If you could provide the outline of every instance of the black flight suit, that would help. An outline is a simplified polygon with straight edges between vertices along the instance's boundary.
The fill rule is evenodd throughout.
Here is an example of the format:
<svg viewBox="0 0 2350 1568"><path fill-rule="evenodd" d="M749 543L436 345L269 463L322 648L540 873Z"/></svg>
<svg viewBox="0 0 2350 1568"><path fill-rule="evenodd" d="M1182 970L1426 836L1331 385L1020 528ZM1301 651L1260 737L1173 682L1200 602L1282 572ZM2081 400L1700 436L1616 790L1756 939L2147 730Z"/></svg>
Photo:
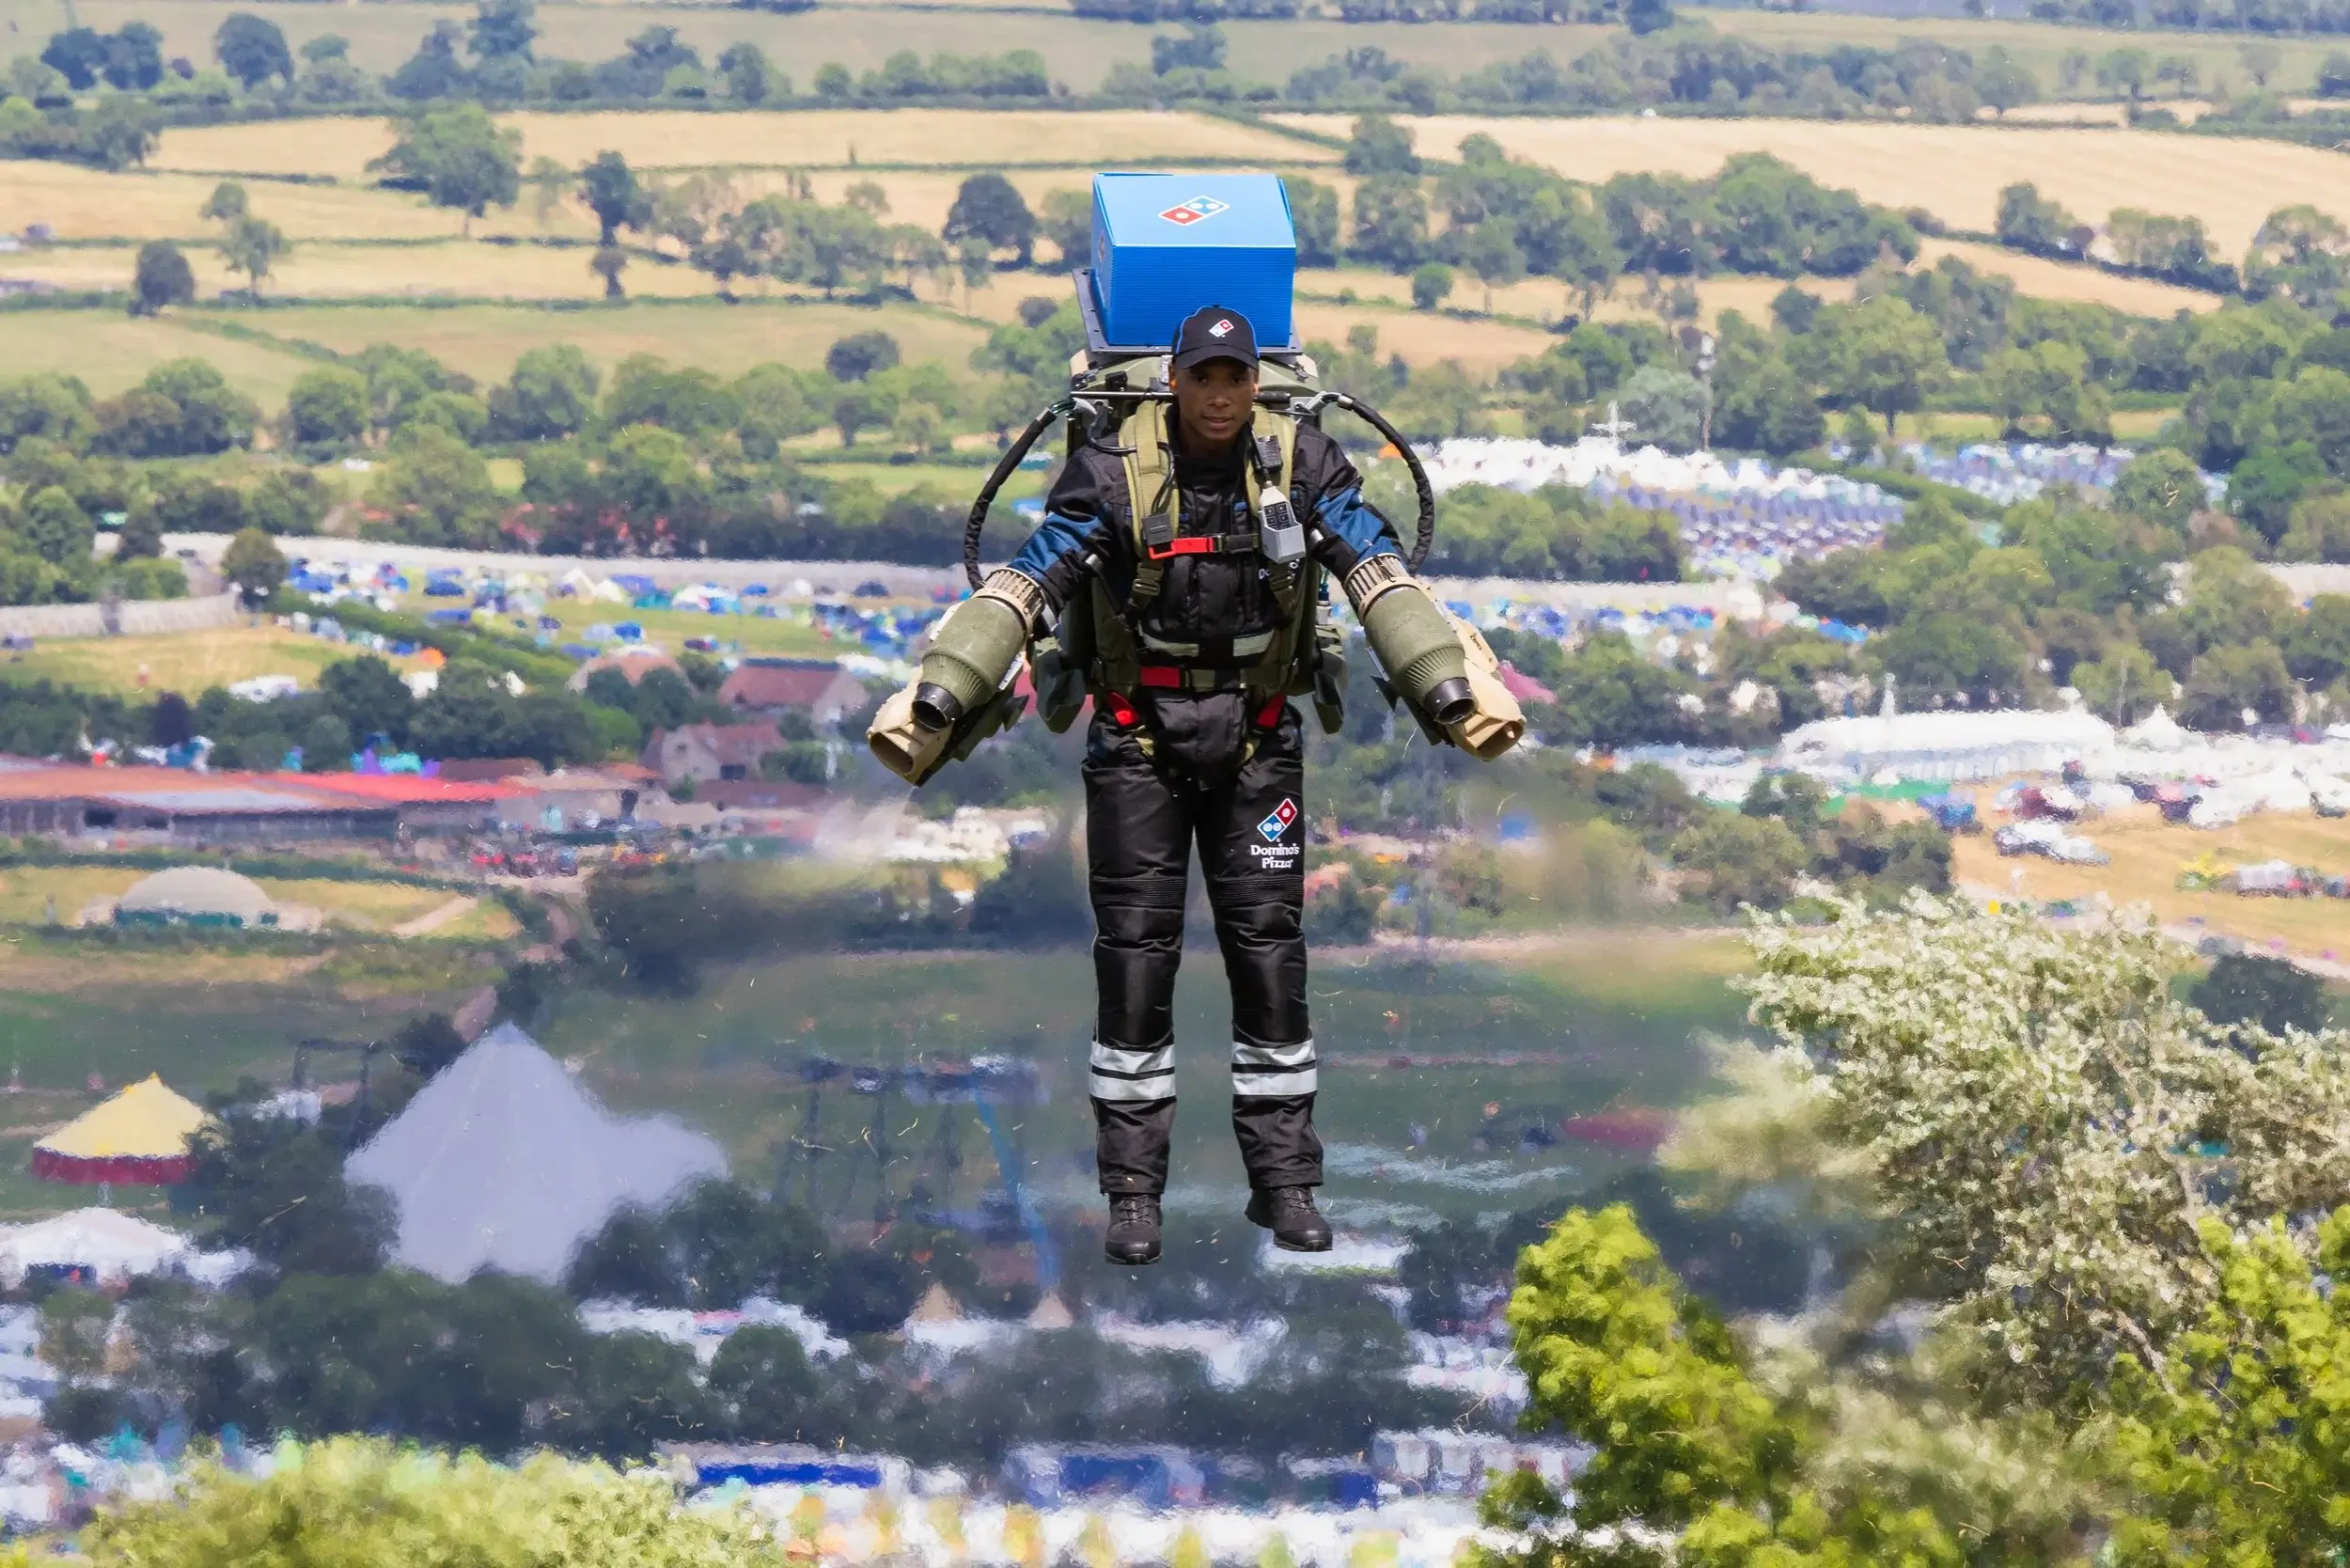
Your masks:
<svg viewBox="0 0 2350 1568"><path fill-rule="evenodd" d="M1172 992L1181 955L1188 864L1196 846L1232 996L1232 1122L1252 1189L1320 1185L1323 1151L1312 1122L1317 1064L1305 988L1302 726L1285 698L1252 702L1236 682L1212 692L1154 687L1147 645L1140 691L1096 695L1084 767L1099 1010L1090 1062L1100 1186L1106 1195L1165 1191L1174 1109ZM1010 565L1039 583L1057 610L1086 589L1084 557L1093 556L1112 599L1127 606L1135 571L1136 541L1121 458L1086 446L1069 463L1048 498L1046 519ZM1200 646L1193 666L1245 668L1284 621L1266 559L1254 552L1173 556L1136 627L1145 637ZM1298 428L1292 466L1291 505L1309 528L1321 525L1314 553L1326 568L1342 572L1365 554L1396 548L1390 528L1361 498L1359 476L1334 441L1312 426ZM1245 433L1225 454L1186 454L1171 416L1183 535L1253 531Z"/></svg>

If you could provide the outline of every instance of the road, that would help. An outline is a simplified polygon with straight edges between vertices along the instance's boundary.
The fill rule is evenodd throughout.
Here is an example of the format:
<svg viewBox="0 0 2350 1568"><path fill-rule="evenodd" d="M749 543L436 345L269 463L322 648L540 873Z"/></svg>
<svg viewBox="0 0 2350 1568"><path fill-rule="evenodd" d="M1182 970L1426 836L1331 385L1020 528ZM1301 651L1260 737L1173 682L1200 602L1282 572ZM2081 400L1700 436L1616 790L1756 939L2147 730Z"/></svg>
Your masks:
<svg viewBox="0 0 2350 1568"><path fill-rule="evenodd" d="M414 574L437 568L503 575L527 572L552 580L577 569L597 579L619 572L640 575L668 588L710 582L738 588L762 583L785 597L846 596L869 582L879 582L895 597L928 598L942 589L959 594L966 586L961 567L931 568L868 562L565 557L459 550L314 536L288 536L278 542L289 558L368 568L389 561ZM1438 597L1481 605L1499 600L1549 604L1561 609L1616 608L1626 612L1683 605L1735 615L1760 614L1764 600L1752 585L1740 582L1631 583L1551 582L1500 577L1432 577L1426 580ZM195 559L215 566L226 549L227 535L170 534L164 541L169 553L193 552Z"/></svg>

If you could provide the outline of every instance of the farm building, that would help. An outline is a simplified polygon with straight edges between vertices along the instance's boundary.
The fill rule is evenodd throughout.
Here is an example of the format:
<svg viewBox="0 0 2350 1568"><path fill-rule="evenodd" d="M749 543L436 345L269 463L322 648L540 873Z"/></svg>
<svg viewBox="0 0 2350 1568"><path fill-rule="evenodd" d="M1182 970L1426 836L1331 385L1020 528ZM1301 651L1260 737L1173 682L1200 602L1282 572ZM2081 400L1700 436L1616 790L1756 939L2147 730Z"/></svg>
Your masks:
<svg viewBox="0 0 2350 1568"><path fill-rule="evenodd" d="M161 870L133 885L115 904L113 918L117 925L188 925L256 929L279 925L279 910L260 886L250 879L220 867L184 866Z"/></svg>
<svg viewBox="0 0 2350 1568"><path fill-rule="evenodd" d="M806 709L819 729L837 723L843 713L856 709L867 700L863 684L857 678L832 661L750 657L729 674L718 692L718 699L731 709L773 720L789 708Z"/></svg>
<svg viewBox="0 0 2350 1568"><path fill-rule="evenodd" d="M782 738L773 723L754 722L735 725L690 724L654 733L639 760L671 786L686 781L747 780L756 777L761 760L783 747Z"/></svg>
<svg viewBox="0 0 2350 1568"><path fill-rule="evenodd" d="M486 829L497 823L501 801L526 792L537 780L528 778L465 780L443 776L426 777L414 774L369 774L341 773L301 776L303 787L360 802L387 806L395 809L399 829L410 834L463 833Z"/></svg>
<svg viewBox="0 0 2350 1568"><path fill-rule="evenodd" d="M0 834L124 834L190 844L282 843L298 840L389 839L397 829L398 812L388 804L342 796L319 789L312 780L237 773L200 774L170 768L53 765L0 773Z"/></svg>

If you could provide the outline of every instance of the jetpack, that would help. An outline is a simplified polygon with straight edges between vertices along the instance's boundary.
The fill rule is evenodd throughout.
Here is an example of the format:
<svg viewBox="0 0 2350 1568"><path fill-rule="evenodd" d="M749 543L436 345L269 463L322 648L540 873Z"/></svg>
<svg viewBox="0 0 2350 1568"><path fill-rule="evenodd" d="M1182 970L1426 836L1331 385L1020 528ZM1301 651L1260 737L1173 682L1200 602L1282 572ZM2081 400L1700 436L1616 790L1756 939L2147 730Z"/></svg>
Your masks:
<svg viewBox="0 0 2350 1568"><path fill-rule="evenodd" d="M1247 316L1256 329L1261 357L1259 404L1318 428L1329 409L1353 414L1381 434L1404 463L1415 485L1419 509L1408 563L1417 572L1434 544L1435 495L1419 458L1407 439L1369 403L1322 384L1322 368L1300 347L1292 317L1296 245L1285 188L1276 175L1100 174L1095 178L1092 264L1073 274L1087 344L1070 362L1070 390L1040 411L1005 451L974 502L966 525L963 564L973 588L980 586L980 537L995 498L1037 442L1058 422L1064 422L1066 450L1091 444L1112 449L1130 414L1143 401L1171 402L1167 364L1172 337L1183 318L1214 296Z"/></svg>
<svg viewBox="0 0 2350 1568"><path fill-rule="evenodd" d="M1332 410L1355 416L1381 436L1410 473L1418 502L1417 523L1402 557L1369 557L1340 583L1378 662L1381 695L1407 710L1432 743L1455 745L1489 759L1515 745L1525 724L1480 635L1439 607L1412 577L1432 550L1436 522L1436 494L1412 443L1370 403L1324 384L1322 368L1300 348L1292 312L1297 248L1285 189L1276 175L1104 174L1095 178L1091 262L1073 274L1087 342L1070 360L1068 390L1041 409L1002 453L967 513L962 559L974 594L938 631L919 682L885 708L870 737L877 757L915 783L1018 720L1026 702L1012 694L1018 661L1006 667L997 651L1020 635L1046 725L1058 731L1073 722L1098 670L1086 654L1084 599L1045 626L1032 589L1013 572L982 573L983 527L1000 490L1057 423L1069 456L1087 447L1126 457L1137 410L1172 403L1169 348L1182 319L1209 302L1244 313L1255 329L1260 357L1258 405L1274 416L1318 428ZM1327 622L1328 584L1322 584L1297 694L1310 693L1324 728L1335 731L1345 681L1342 641Z"/></svg>

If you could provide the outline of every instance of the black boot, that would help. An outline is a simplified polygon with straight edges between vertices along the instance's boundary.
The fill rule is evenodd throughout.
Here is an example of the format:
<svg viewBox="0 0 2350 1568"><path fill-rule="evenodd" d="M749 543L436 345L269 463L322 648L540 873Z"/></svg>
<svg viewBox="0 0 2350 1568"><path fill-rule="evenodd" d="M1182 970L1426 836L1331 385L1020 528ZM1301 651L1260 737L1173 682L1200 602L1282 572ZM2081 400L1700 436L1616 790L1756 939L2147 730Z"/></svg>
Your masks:
<svg viewBox="0 0 2350 1568"><path fill-rule="evenodd" d="M1105 1255L1111 1262L1131 1265L1152 1264L1159 1260L1161 1253L1161 1203L1158 1196L1148 1194L1120 1194L1111 1196L1109 1222L1105 1233Z"/></svg>
<svg viewBox="0 0 2350 1568"><path fill-rule="evenodd" d="M1253 1190L1245 1215L1252 1224L1272 1230L1276 1246L1286 1250L1304 1252L1325 1252L1332 1247L1332 1231L1327 1220L1316 1210L1311 1187L1297 1186Z"/></svg>

